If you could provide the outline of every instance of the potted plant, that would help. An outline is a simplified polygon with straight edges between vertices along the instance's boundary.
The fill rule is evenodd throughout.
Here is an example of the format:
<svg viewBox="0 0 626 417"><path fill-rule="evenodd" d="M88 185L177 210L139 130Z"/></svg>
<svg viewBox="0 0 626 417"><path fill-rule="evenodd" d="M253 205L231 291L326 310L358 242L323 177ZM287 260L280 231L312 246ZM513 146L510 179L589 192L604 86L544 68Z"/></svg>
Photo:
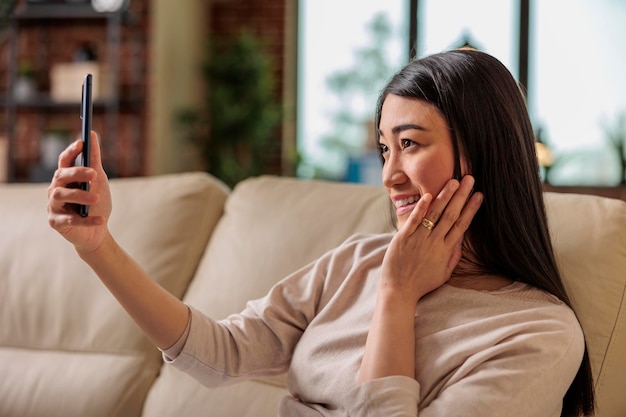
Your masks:
<svg viewBox="0 0 626 417"><path fill-rule="evenodd" d="M271 60L264 50L264 46L260 39L247 32L243 32L236 37L216 40L208 44L207 57L202 69L206 85L206 92L202 109L185 109L179 113L178 120L184 130L183 134L197 146L202 155L206 170L231 186L248 177L265 173L267 166L269 150L276 145L275 134L281 119L281 111L274 94L274 84Z"/></svg>

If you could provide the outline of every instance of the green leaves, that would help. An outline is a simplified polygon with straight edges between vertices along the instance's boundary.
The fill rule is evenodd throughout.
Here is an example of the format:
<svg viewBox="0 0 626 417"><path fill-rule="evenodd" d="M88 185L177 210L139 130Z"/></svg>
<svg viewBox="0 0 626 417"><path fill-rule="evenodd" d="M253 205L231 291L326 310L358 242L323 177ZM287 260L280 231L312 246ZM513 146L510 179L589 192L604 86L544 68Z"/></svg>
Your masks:
<svg viewBox="0 0 626 417"><path fill-rule="evenodd" d="M207 85L206 90L205 103L202 109L187 110L180 113L178 120L187 130L188 138L198 146L204 157L207 171L231 186L250 176L259 175L265 171L271 151L277 145L275 135L281 119L281 109L275 97L275 86L271 59L265 51L261 40L248 32L242 32L239 36L232 38L218 39L208 45L207 56L203 69L203 74Z"/></svg>

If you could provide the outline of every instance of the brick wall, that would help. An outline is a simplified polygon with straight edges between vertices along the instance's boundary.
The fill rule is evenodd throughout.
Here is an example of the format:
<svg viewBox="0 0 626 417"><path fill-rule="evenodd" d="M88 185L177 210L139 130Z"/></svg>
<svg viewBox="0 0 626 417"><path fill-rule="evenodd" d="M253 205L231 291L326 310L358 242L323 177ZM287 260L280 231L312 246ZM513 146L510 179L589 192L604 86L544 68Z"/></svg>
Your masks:
<svg viewBox="0 0 626 417"><path fill-rule="evenodd" d="M286 25L285 20L286 16L285 9L287 0L229 0L227 1L217 1L211 6L209 20L209 35L219 37L238 34L243 30L256 34L262 39L273 63L276 93L277 100L281 101L283 92L285 46L284 42ZM275 146L267 150L271 161L266 173L278 175L282 173L281 160L282 134L281 129L276 129L274 142Z"/></svg>
<svg viewBox="0 0 626 417"><path fill-rule="evenodd" d="M123 100L118 117L112 116L101 107L95 109L93 127L103 135L104 161L111 176L145 175L148 116L147 107L149 67L150 0L131 0L129 9L132 20L123 23L120 40L120 96ZM76 50L81 44L88 43L93 45L103 63L107 62L106 23L93 21L69 21L48 21L29 25L20 28L17 39L20 61L28 60L34 64L38 92L46 94L50 89L49 72L54 63L71 61ZM276 96L279 101L282 96L285 24L285 0L231 0L227 1L216 1L211 5L207 19L208 36L221 36L235 34L244 29L256 34L263 38L274 64ZM40 162L40 142L43 132L49 129L68 129L72 138L78 137L80 126L78 115L79 108L62 109L53 107L21 106L15 115L13 161L14 180L25 181L31 179L31 170ZM8 89L7 82L8 78L7 69L10 57L10 38L8 30L0 36L0 94L3 102ZM276 132L275 146L268 150L272 161L267 173L281 174L281 129ZM0 118L0 132L6 131L8 123L6 107L3 103ZM106 130L112 120L117 120L117 131Z"/></svg>
<svg viewBox="0 0 626 417"><path fill-rule="evenodd" d="M107 39L107 22L103 19L43 19L39 20L20 20L17 32L7 31L0 36L0 93L3 97L3 111L0 120L0 127L3 132L13 128L9 133L13 138L13 181L44 180L49 171L41 173L37 168L41 159L40 145L42 138L48 130L66 130L70 140L77 138L80 132L79 103L60 106L49 103L50 81L51 68L56 64L71 62L78 48L87 43L95 51L101 64L110 67ZM112 176L141 175L144 171L144 137L142 133L146 125L146 84L148 65L149 0L134 0L130 3L128 19L121 25L119 51L119 108L95 104L93 126L103 137L104 162ZM11 64L12 34L16 32L18 63L30 62L34 68L37 95L33 99L19 105L13 117L7 111L5 95L10 94L8 70ZM76 92L79 98L80 87L78 83ZM18 7L27 6L23 0ZM38 176L34 176L33 171L39 172Z"/></svg>

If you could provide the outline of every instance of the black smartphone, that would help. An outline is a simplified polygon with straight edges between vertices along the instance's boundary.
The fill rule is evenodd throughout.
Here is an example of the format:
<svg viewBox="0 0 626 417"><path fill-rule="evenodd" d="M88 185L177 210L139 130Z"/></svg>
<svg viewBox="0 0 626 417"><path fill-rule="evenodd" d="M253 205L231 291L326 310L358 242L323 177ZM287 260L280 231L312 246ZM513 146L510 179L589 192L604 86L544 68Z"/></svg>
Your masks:
<svg viewBox="0 0 626 417"><path fill-rule="evenodd" d="M92 74L86 74L83 81L82 90L81 107L80 116L82 120L81 138L83 142L83 146L82 153L80 157L80 165L86 167L90 167L91 134L92 126L93 102L92 99ZM78 209L79 214L83 217L88 216L88 206L79 204ZM80 184L80 189L87 191L89 190L89 182L84 182Z"/></svg>

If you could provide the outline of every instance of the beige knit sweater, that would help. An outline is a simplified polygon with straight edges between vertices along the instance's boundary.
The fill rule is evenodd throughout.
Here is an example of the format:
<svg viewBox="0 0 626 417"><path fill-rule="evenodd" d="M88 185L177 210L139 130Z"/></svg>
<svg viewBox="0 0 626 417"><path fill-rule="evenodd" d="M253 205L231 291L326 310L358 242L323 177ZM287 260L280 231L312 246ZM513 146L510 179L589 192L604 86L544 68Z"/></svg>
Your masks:
<svg viewBox="0 0 626 417"><path fill-rule="evenodd" d="M289 395L280 404L279 416L348 416L496 417L544 417L559 416L563 397L578 369L584 350L582 330L572 311L553 296L522 283L516 283L492 292L461 289L445 285L420 300L415 313L416 362L415 379L399 376L393 376L357 385L357 378L375 302L380 266L392 235L359 235L278 283L264 298L250 302L243 312L216 322L193 308L187 330L176 345L164 352L164 359L211 387L244 379L288 372Z"/></svg>

